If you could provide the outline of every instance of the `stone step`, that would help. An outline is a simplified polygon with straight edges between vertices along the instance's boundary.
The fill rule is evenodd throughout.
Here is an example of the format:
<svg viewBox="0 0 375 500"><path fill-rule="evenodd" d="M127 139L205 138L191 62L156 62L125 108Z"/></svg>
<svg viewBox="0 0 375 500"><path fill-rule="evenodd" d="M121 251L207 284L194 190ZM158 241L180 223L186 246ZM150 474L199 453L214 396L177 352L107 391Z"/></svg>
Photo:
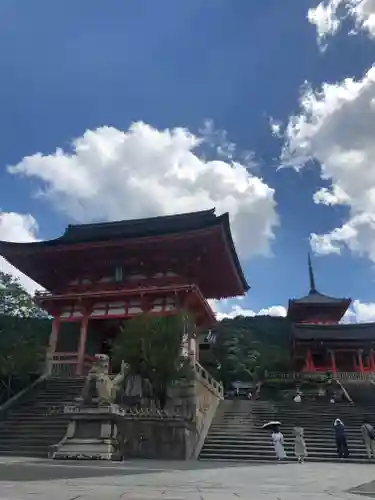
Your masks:
<svg viewBox="0 0 375 500"><path fill-rule="evenodd" d="M23 447L4 449L0 449L0 456L10 456L23 457L48 458L48 448L44 446L42 447Z"/></svg>
<svg viewBox="0 0 375 500"><path fill-rule="evenodd" d="M0 430L0 439L8 437L9 435L12 436L15 434L18 436L37 435L58 434L65 431L67 427L67 423L66 425L54 426L45 425L44 427L40 426L36 426L20 427L19 428L10 426Z"/></svg>
<svg viewBox="0 0 375 500"><path fill-rule="evenodd" d="M213 449L217 449L221 451L230 451L241 452L253 450L256 450L260 452L269 452L274 453L274 449L271 443L255 443L251 444L247 443L240 444L224 443L215 443L208 441L210 442L205 443L203 450ZM307 449L309 454L314 453L323 453L331 452L336 453L336 446L334 442L330 443L322 444L319 445L307 443ZM366 453L365 447L361 444L351 445L348 442L348 446L351 453ZM286 450L294 450L294 446L293 443L285 443Z"/></svg>
<svg viewBox="0 0 375 500"><path fill-rule="evenodd" d="M9 447L9 445L16 444L14 445L21 446L25 445L29 446L34 445L39 446L42 442L44 446L50 444L55 444L59 441L64 437L65 432L61 433L47 434L41 436L39 435L32 435L24 436L26 435L18 436L11 436L7 438L0 438L0 449Z"/></svg>
<svg viewBox="0 0 375 500"><path fill-rule="evenodd" d="M275 451L272 449L246 448L225 448L223 449L219 448L210 446L208 447L204 447L202 454L211 453L219 453L227 455L231 455L235 454L239 457L254 454L262 456L275 456ZM308 449L308 457L315 457L319 456L326 457L337 457L337 453L335 447L330 449L322 450L312 450ZM355 457L367 457L366 453L364 449L355 449L350 451L350 456ZM293 448L286 448L287 455L293 456L294 452Z"/></svg>
<svg viewBox="0 0 375 500"><path fill-rule="evenodd" d="M271 439L255 436L248 436L242 439L240 436L226 435L218 436L209 434L207 437L205 442L220 443L246 444L257 443L265 443L269 442L271 445ZM330 443L335 443L334 436L324 439L320 438L312 439L306 439L306 442L309 444L319 445L320 444L324 445ZM356 444L362 445L363 441L358 437L347 436L347 441L349 445L351 444L355 445ZM291 436L284 436L285 443L294 443L294 438Z"/></svg>
<svg viewBox="0 0 375 500"><path fill-rule="evenodd" d="M292 403L259 404L259 402L245 402L226 402L220 405L222 411L218 413L210 428L200 455L202 459L245 461L275 461L275 454L271 439L270 431L261 428L264 423L273 420L280 420L285 442L285 446L288 456L293 457L294 443L293 426L298 425L304 427L307 447L310 461L340 461L337 456L333 423L336 418L341 418L345 425L349 449L351 456L350 460L354 462L362 461L368 462L361 434L361 426L365 415L371 419L375 413L375 406L369 406L362 408L336 404L328 407L326 403L296 405Z"/></svg>
<svg viewBox="0 0 375 500"><path fill-rule="evenodd" d="M259 427L249 426L250 427L242 426L235 427L233 426L218 426L210 429L210 433L213 432L226 433L229 431L241 435L252 434L271 435L271 432L263 429ZM322 436L332 435L334 433L334 429L332 425L329 426L315 429L304 427L304 435L307 436L321 435ZM348 426L345 426L347 434L360 434L361 432L360 426L356 426L352 427ZM286 433L293 434L293 427L280 426L284 436Z"/></svg>
<svg viewBox="0 0 375 500"><path fill-rule="evenodd" d="M241 463L245 462L248 463L264 463L275 462L278 460L274 457L264 457L260 455L255 455L243 456L240 458L234 455L227 456L229 455L222 456L221 454L214 453L208 454L199 457L199 460L206 461L211 461ZM369 461L367 457L365 458L353 458L340 459L337 457L327 457L308 457L304 460L307 462L316 462L339 463L369 463L374 461ZM283 461L283 463L292 463L297 461L296 457L291 457Z"/></svg>

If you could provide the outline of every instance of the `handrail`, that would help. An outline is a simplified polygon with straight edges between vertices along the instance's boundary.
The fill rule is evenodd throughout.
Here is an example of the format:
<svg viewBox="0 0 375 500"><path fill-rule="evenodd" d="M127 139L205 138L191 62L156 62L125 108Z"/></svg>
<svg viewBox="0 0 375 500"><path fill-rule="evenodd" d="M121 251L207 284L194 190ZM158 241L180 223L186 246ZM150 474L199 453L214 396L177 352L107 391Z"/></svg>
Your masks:
<svg viewBox="0 0 375 500"><path fill-rule="evenodd" d="M197 361L195 361L194 366L195 371L213 388L215 392L217 392L220 397L223 397L224 392L223 385L221 382L219 382L211 376L209 372Z"/></svg>

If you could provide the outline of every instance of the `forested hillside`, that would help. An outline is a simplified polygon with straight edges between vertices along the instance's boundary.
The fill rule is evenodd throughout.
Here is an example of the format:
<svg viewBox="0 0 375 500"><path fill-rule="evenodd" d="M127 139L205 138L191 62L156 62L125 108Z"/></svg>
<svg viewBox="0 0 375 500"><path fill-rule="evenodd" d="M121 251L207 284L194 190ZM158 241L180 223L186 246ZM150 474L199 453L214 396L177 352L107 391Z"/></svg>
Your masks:
<svg viewBox="0 0 375 500"><path fill-rule="evenodd" d="M255 380L263 375L265 370L272 371L287 371L290 366L290 342L291 324L286 318L265 316L247 317L239 316L233 319L225 319L218 323L212 330L212 336L215 340L211 352L201 351L201 363L209 365L210 372L227 386L235 380L248 381Z"/></svg>

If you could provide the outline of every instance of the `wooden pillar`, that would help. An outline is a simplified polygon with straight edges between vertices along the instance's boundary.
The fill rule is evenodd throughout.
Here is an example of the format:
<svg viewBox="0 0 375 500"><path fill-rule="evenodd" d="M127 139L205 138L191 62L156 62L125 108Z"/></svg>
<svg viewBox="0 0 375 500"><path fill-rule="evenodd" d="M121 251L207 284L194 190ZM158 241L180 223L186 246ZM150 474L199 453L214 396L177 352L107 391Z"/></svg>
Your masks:
<svg viewBox="0 0 375 500"><path fill-rule="evenodd" d="M60 318L57 316L53 318L51 332L49 340L49 345L46 353L45 366L45 374L50 375L52 374L53 370L54 355L56 351L56 347L57 345L59 332L60 322Z"/></svg>
<svg viewBox="0 0 375 500"><path fill-rule="evenodd" d="M56 352L56 348L58 340L59 331L60 323L60 318L58 317L54 317L52 323L52 328L49 341L49 349L50 353L52 356Z"/></svg>
<svg viewBox="0 0 375 500"><path fill-rule="evenodd" d="M353 353L353 368L354 370L352 371L358 371L358 365L357 358L355 353Z"/></svg>
<svg viewBox="0 0 375 500"><path fill-rule="evenodd" d="M331 362L331 366L332 372L336 373L336 365L335 354L334 350L330 350Z"/></svg>
<svg viewBox="0 0 375 500"><path fill-rule="evenodd" d="M84 361L87 334L89 315L85 312L84 316L82 317L80 331L80 335L78 352L77 361L77 369L76 374L79 375L83 375Z"/></svg>
<svg viewBox="0 0 375 500"><path fill-rule="evenodd" d="M315 371L315 367L314 365L312 353L310 347L307 351L305 365L305 371Z"/></svg>
<svg viewBox="0 0 375 500"><path fill-rule="evenodd" d="M358 365L360 373L363 373L364 371L364 369L362 355L363 350L362 349L358 349L357 354L358 352Z"/></svg>
<svg viewBox="0 0 375 500"><path fill-rule="evenodd" d="M371 372L375 372L375 366L374 353L372 348L370 348L369 353L369 368Z"/></svg>

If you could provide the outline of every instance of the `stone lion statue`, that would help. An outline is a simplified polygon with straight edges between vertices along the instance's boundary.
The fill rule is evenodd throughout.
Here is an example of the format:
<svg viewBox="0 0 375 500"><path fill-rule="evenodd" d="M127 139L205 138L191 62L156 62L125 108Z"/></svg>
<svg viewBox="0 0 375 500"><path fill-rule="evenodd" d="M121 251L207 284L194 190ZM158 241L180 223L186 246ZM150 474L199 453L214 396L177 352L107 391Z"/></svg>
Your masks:
<svg viewBox="0 0 375 500"><path fill-rule="evenodd" d="M117 393L124 380L126 365L123 363L119 374L113 379L109 376L109 357L104 354L96 354L93 364L86 378L82 394L83 403L86 405L95 403L99 404L110 404L115 402Z"/></svg>
<svg viewBox="0 0 375 500"><path fill-rule="evenodd" d="M134 407L148 406L153 398L153 390L151 382L146 376L146 372L141 362L138 373L130 373L130 367L122 361L121 370L113 379L109 376L109 357L104 354L96 354L94 362L86 378L81 398L83 404L87 406L95 404L102 405L115 403L123 406Z"/></svg>

